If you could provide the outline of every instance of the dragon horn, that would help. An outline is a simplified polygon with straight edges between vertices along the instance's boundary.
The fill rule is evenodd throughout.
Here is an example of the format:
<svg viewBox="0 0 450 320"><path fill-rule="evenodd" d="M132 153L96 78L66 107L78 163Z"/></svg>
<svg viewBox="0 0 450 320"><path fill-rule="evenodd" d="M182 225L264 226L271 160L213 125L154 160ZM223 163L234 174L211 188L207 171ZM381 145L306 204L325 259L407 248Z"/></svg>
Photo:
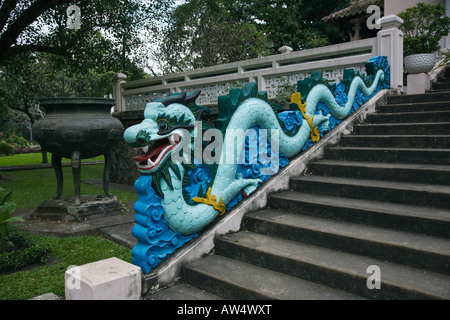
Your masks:
<svg viewBox="0 0 450 320"><path fill-rule="evenodd" d="M201 93L201 90L197 90L196 92L188 97L185 98L184 104L187 105L192 102L193 102L198 98Z"/></svg>
<svg viewBox="0 0 450 320"><path fill-rule="evenodd" d="M177 95L173 97L170 97L160 102L167 107L168 106L171 104L178 103L184 103L184 102L186 99L186 92L184 92L180 95Z"/></svg>

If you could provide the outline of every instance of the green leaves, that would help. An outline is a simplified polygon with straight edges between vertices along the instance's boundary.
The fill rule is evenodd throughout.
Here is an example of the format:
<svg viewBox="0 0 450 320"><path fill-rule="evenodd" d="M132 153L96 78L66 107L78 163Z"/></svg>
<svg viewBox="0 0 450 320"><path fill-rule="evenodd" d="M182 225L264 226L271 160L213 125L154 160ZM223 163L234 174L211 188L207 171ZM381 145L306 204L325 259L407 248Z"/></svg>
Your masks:
<svg viewBox="0 0 450 320"><path fill-rule="evenodd" d="M278 49L282 46L287 45L297 50L320 46L330 43L343 42L346 36L337 28L326 24L321 19L332 12L345 6L349 0L323 0L319 1L307 0L255 0L251 2L240 0L226 0L214 1L188 0L174 10L169 16L169 23L161 29L159 44L154 51L155 61L160 61L158 67L165 73L179 72L197 68L238 61L279 53Z"/></svg>
<svg viewBox="0 0 450 320"><path fill-rule="evenodd" d="M4 227L3 226L7 223L14 222L23 222L23 218L19 217L11 217L12 214L16 208L16 207L15 203L11 202L10 202L13 192L5 192L1 187L0 190L0 226Z"/></svg>
<svg viewBox="0 0 450 320"><path fill-rule="evenodd" d="M323 44L323 40L318 41L317 39L329 38L329 40L343 42L343 36L339 29L333 27L325 23L321 20L323 17L347 6L349 0L323 0L319 1L313 0L255 0L249 5L243 8L242 16L251 17L253 23L257 23L258 27L265 32L270 42L273 42L272 51L276 55L280 47L286 45L292 47L295 51L305 49Z"/></svg>
<svg viewBox="0 0 450 320"><path fill-rule="evenodd" d="M0 207L1 207L7 203L10 200L12 196L12 192L4 192L5 190L1 188L0 189Z"/></svg>
<svg viewBox="0 0 450 320"><path fill-rule="evenodd" d="M169 24L161 28L159 43L153 54L160 62L159 68L165 73L177 72L243 60L254 58L270 54L271 44L264 33L251 22L235 17L230 9L231 5L230 0L210 1L191 0L177 7L169 16ZM241 1L232 1L236 3Z"/></svg>
<svg viewBox="0 0 450 320"><path fill-rule="evenodd" d="M419 3L414 7L412 7L399 14L399 17L403 19L405 23L399 28L405 33L404 42L404 52L405 56L413 54L430 53L439 50L439 42L441 38L449 34L450 30L450 18L445 15L445 9L441 4L433 5Z"/></svg>
<svg viewBox="0 0 450 320"><path fill-rule="evenodd" d="M79 72L85 68L99 68L99 73L114 68L116 73L126 71L129 60L135 60L139 58L143 61L147 59L142 49L148 42L142 34L147 31L151 32L154 27L163 20L164 13L170 9L174 2L173 0L79 0L75 3L81 10L81 30L72 30L67 27L68 16L67 9L73 1L62 0L58 1L38 0L19 0L15 1L5 0L0 7L0 64L9 58L25 52L44 52L58 55L66 58L62 64L62 68L71 67ZM12 2L16 4L11 6Z"/></svg>
<svg viewBox="0 0 450 320"><path fill-rule="evenodd" d="M11 217L12 213L13 213L16 207L15 203L9 201L12 196L12 192L5 192L4 189L0 188L0 252L4 251L6 246L6 242L10 239L8 239L8 224L15 222L24 222L23 218L19 217Z"/></svg>

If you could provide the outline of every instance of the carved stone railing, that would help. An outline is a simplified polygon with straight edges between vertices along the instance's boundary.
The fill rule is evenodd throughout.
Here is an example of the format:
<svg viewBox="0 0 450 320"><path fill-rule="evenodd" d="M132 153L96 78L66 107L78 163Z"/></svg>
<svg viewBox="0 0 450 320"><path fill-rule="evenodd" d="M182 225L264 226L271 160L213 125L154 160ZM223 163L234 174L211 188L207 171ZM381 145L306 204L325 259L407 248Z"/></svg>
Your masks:
<svg viewBox="0 0 450 320"><path fill-rule="evenodd" d="M171 94L176 92L201 90L201 94L197 101L198 105L211 106L217 105L218 96L225 95L231 86L238 81L242 84L256 82L260 91L266 91L270 100L276 96L279 85L288 83L293 86L299 81L311 76L312 72L319 70L323 71L323 76L331 82L340 82L343 78L345 69L352 68L357 71L365 72L364 65L371 57L380 55L387 56L390 62L392 71L392 88L403 88L403 34L398 28L402 22L397 16L386 16L379 21L382 28L377 37L319 48L287 53L221 65L157 77L128 82L125 75L119 73L115 88L116 112L143 110L148 102Z"/></svg>
<svg viewBox="0 0 450 320"><path fill-rule="evenodd" d="M343 78L344 69L351 68L363 72L364 65L369 59L377 54L377 42L375 38L320 48L270 56L195 70L148 79L129 82L125 82L123 76L119 78L120 84L116 93L118 112L144 109L145 105L152 100L163 97L176 92L199 90L203 91L196 103L206 106L212 106L217 104L218 96L225 94L233 83L239 82L243 83L256 82L260 91L267 91L269 98L274 98L277 92L278 85L282 82L288 81L290 85L295 85L298 81L309 77L313 71L323 70L325 78L337 82Z"/></svg>

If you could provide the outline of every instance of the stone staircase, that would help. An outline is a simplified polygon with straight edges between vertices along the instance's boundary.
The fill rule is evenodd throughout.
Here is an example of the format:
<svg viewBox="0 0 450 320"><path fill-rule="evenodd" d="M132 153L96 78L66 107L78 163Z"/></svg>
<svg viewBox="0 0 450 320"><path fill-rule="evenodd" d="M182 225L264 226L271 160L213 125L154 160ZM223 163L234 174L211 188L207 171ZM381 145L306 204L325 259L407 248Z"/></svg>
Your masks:
<svg viewBox="0 0 450 320"><path fill-rule="evenodd" d="M150 299L450 299L450 76L435 85L434 90L424 95L393 96L362 124L356 126L352 135L344 136L338 145L329 147L321 160L310 162L304 175L291 179L291 190L270 195L267 209L246 215L240 232L216 238L214 254L184 266L181 284L147 298ZM380 280L378 290L375 278Z"/></svg>

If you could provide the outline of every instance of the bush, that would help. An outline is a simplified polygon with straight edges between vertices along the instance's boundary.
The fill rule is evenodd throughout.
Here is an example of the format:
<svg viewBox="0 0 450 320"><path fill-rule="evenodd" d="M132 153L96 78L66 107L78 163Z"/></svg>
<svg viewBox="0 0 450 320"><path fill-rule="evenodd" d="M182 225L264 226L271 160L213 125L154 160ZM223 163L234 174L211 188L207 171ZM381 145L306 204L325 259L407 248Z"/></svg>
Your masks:
<svg viewBox="0 0 450 320"><path fill-rule="evenodd" d="M7 252L0 254L0 274L11 271L17 271L25 267L34 263L41 262L46 255L50 252L49 248L41 245L37 245L28 234L17 230L11 230L8 236L10 241L20 249L7 253Z"/></svg>
<svg viewBox="0 0 450 320"><path fill-rule="evenodd" d="M10 241L9 236L9 224L15 222L23 222L23 218L19 217L11 217L12 214L15 210L16 204L10 201L13 193L11 192L6 192L4 189L0 188L0 254L6 249L6 244Z"/></svg>
<svg viewBox="0 0 450 320"><path fill-rule="evenodd" d="M446 16L444 7L440 4L434 5L430 5L422 3L418 3L415 7L408 8L403 12L399 14L399 17L403 19L404 23L400 28L404 33L404 52L405 56L424 53L432 53L440 49L439 42L441 38L448 35L450 31L450 18Z"/></svg>
<svg viewBox="0 0 450 320"><path fill-rule="evenodd" d="M4 140L0 140L0 154L13 155L14 155L14 148L9 144L5 141Z"/></svg>
<svg viewBox="0 0 450 320"><path fill-rule="evenodd" d="M36 245L27 234L18 231L10 227L10 223L17 222L23 222L23 218L11 216L15 209L15 203L11 202L12 192L7 192L0 188L0 273L1 273L11 270L17 270L40 260L42 256L48 253L48 249L44 247ZM6 249L8 244L13 248L12 252L7 252Z"/></svg>
<svg viewBox="0 0 450 320"><path fill-rule="evenodd" d="M0 154L14 155L14 150L18 148L28 148L30 147L30 143L29 141L13 132L8 133L4 132L0 132Z"/></svg>

